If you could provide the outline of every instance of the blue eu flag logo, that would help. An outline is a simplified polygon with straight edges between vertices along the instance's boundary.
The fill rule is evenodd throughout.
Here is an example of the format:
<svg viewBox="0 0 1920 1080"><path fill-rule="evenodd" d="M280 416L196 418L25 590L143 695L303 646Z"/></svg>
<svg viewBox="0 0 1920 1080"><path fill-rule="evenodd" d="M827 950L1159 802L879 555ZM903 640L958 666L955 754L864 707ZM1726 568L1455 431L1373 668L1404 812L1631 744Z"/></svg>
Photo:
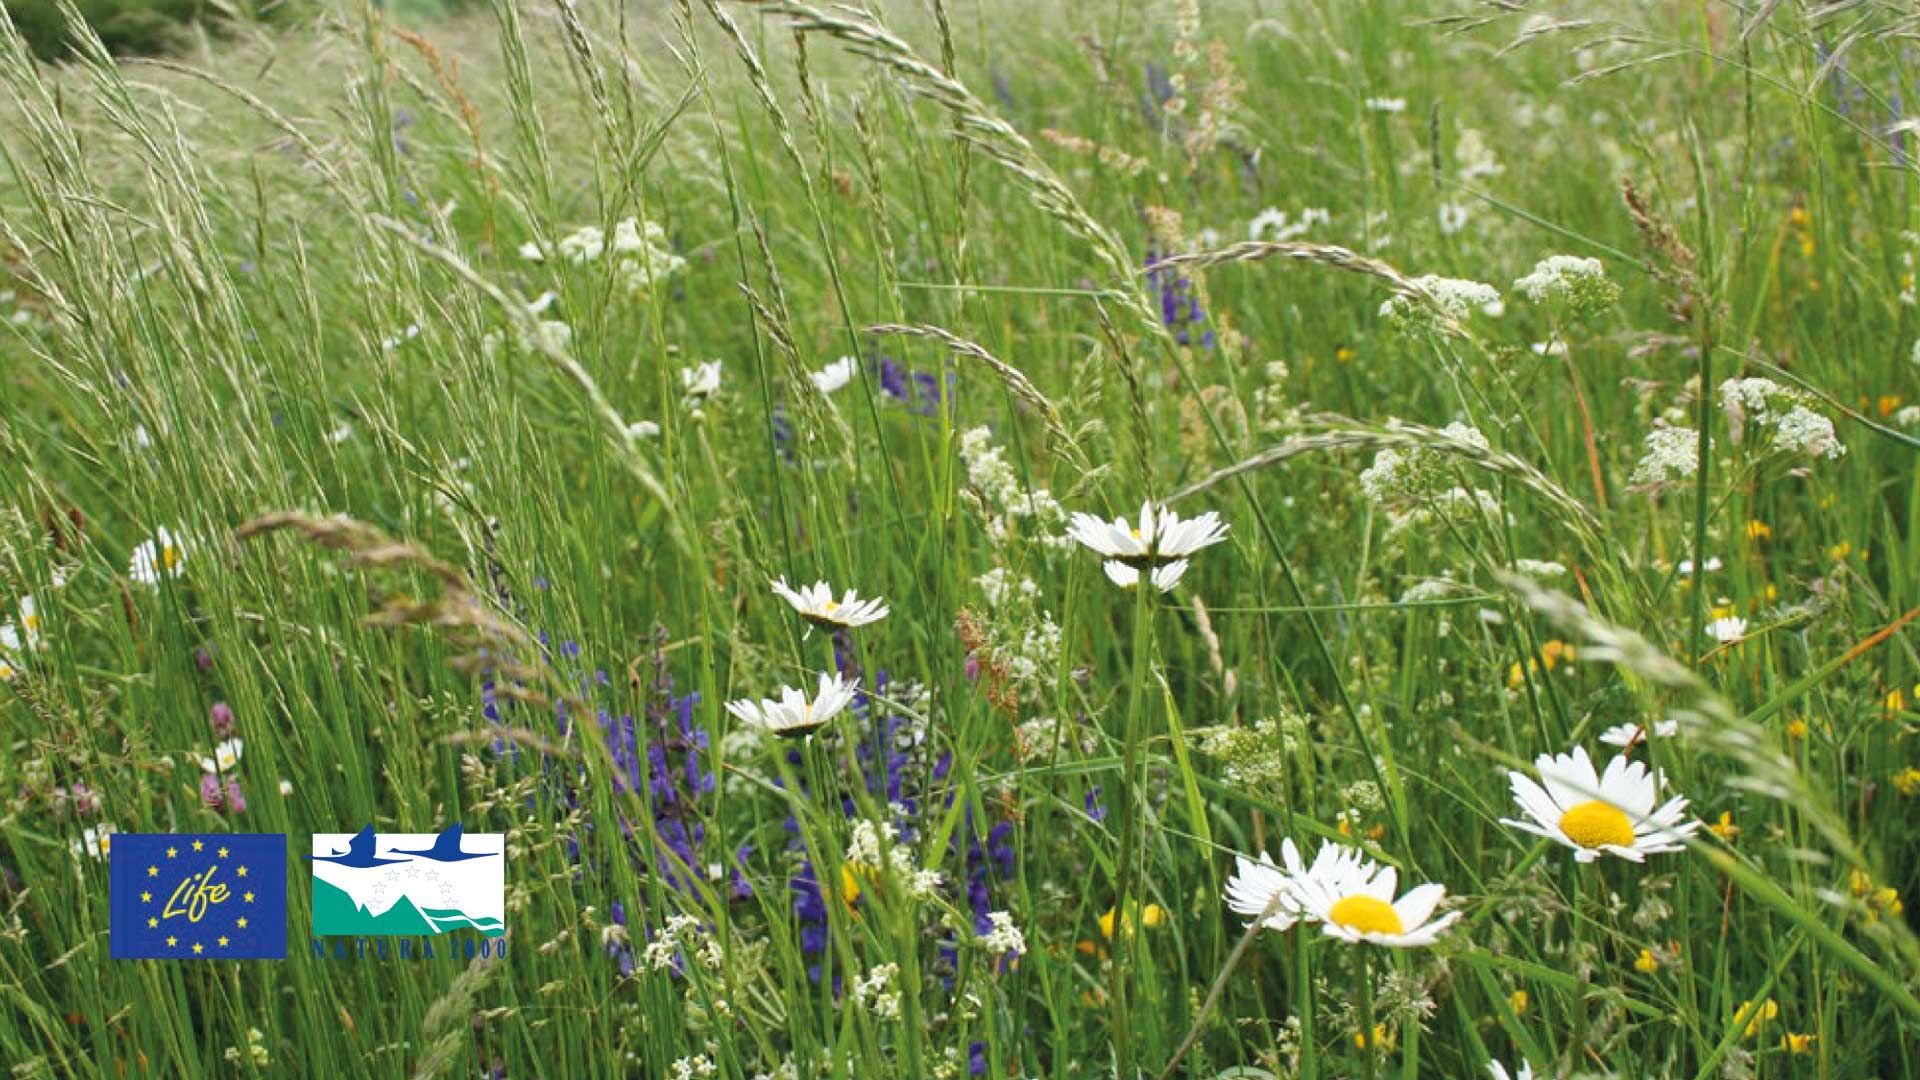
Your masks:
<svg viewBox="0 0 1920 1080"><path fill-rule="evenodd" d="M287 859L285 834L114 834L110 851L110 955L116 959L283 959L287 952L286 917Z"/></svg>

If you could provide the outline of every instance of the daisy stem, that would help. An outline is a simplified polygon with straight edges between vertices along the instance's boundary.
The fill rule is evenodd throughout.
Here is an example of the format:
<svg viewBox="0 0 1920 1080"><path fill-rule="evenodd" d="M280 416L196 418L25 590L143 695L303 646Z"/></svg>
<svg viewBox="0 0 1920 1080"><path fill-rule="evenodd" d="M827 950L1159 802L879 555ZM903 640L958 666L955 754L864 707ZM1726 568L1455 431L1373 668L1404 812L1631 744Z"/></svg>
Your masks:
<svg viewBox="0 0 1920 1080"><path fill-rule="evenodd" d="M1294 1011L1300 1022L1300 1067L1298 1075L1302 1080L1317 1080L1316 1046L1314 1035L1313 981L1308 934L1303 924L1297 922L1290 932L1294 945L1294 959L1296 986Z"/></svg>
<svg viewBox="0 0 1920 1080"><path fill-rule="evenodd" d="M1362 955L1361 974L1361 1027L1363 1044L1362 1053L1366 1080L1376 1080L1379 1040L1375 1025L1372 947L1362 941L1358 947Z"/></svg>
<svg viewBox="0 0 1920 1080"><path fill-rule="evenodd" d="M1152 638L1153 597L1150 573L1143 569L1135 585L1136 605L1133 656L1134 664L1129 703L1123 730L1123 757L1121 781L1121 811L1114 925L1115 948L1110 973L1113 1036L1118 1074L1124 1080L1133 1080L1135 1052L1127 1003L1133 936L1132 921L1135 853L1145 814L1136 782L1141 749L1143 714Z"/></svg>

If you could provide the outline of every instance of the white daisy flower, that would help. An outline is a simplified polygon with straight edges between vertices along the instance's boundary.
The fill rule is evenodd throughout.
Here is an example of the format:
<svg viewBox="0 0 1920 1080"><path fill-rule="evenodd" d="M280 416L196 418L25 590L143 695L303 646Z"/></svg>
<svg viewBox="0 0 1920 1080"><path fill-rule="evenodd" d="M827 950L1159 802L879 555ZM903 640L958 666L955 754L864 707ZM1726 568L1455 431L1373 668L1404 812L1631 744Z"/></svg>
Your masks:
<svg viewBox="0 0 1920 1080"><path fill-rule="evenodd" d="M1236 873L1227 881L1225 898L1230 910L1258 921L1261 926L1278 931L1286 931L1303 917L1311 918L1301 905L1298 882L1305 877L1331 876L1341 863L1356 863L1363 858L1356 850L1331 842L1322 846L1311 867L1305 865L1293 840L1287 837L1282 844L1281 866L1276 866L1263 850L1257 862L1236 854Z"/></svg>
<svg viewBox="0 0 1920 1080"><path fill-rule="evenodd" d="M819 675L818 689L813 701L808 701L804 691L784 686L779 700L765 699L757 701L746 699L726 703L727 710L742 721L775 735L788 738L807 735L817 730L852 703L858 684L824 672Z"/></svg>
<svg viewBox="0 0 1920 1080"><path fill-rule="evenodd" d="M1489 1071L1494 1080L1534 1080L1534 1074L1530 1065L1523 1060L1517 1072L1510 1074L1506 1068L1499 1062L1490 1060L1488 1064Z"/></svg>
<svg viewBox="0 0 1920 1080"><path fill-rule="evenodd" d="M1646 741L1646 730L1641 724L1629 722L1610 728L1598 737L1600 742L1623 748L1630 748ZM1655 736L1663 739L1676 735L1678 727L1677 721L1664 720L1655 723L1652 730Z"/></svg>
<svg viewBox="0 0 1920 1080"><path fill-rule="evenodd" d="M81 837L70 843L70 849L76 858L85 855L97 861L107 858L110 853L111 837L116 830L113 825L104 823L99 826L86 828Z"/></svg>
<svg viewBox="0 0 1920 1080"><path fill-rule="evenodd" d="M1723 565L1721 559L1716 556L1709 556L1704 561L1704 567L1706 572L1710 573L1719 571ZM1694 574L1694 562L1690 559L1680 561L1676 568L1679 574L1690 576Z"/></svg>
<svg viewBox="0 0 1920 1080"><path fill-rule="evenodd" d="M629 424L626 431L629 440L637 441L659 437L663 431L657 422L649 420L638 420Z"/></svg>
<svg viewBox="0 0 1920 1080"><path fill-rule="evenodd" d="M199 765L204 773L226 774L232 771L242 757L243 749L243 739L231 738L220 743L216 746L212 757L198 757Z"/></svg>
<svg viewBox="0 0 1920 1080"><path fill-rule="evenodd" d="M773 591L784 599L808 622L827 629L860 627L881 620L889 614L889 608L878 598L860 599L854 590L848 588L840 601L834 601L831 586L823 580L797 590L790 588L783 577L770 583Z"/></svg>
<svg viewBox="0 0 1920 1080"><path fill-rule="evenodd" d="M1706 630L1714 640L1723 645L1737 642L1745 636L1748 628L1748 621L1738 616L1725 616L1712 620Z"/></svg>
<svg viewBox="0 0 1920 1080"><path fill-rule="evenodd" d="M681 379L686 397L691 401L706 398L718 393L721 387L722 361L714 360L681 369Z"/></svg>
<svg viewBox="0 0 1920 1080"><path fill-rule="evenodd" d="M1190 564L1186 559L1182 559L1154 567L1151 572L1151 582L1156 589L1163 593L1171 591L1183 576ZM1103 563L1103 569L1110 580L1122 589L1136 587L1140 577L1140 570L1116 559Z"/></svg>
<svg viewBox="0 0 1920 1080"><path fill-rule="evenodd" d="M1534 763L1540 783L1515 770L1508 774L1516 802L1529 820L1502 819L1501 823L1557 841L1573 850L1579 862L1592 862L1606 852L1639 863L1648 855L1681 850L1700 824L1685 817L1688 800L1681 796L1655 806L1665 779L1624 754L1613 759L1599 775L1584 748L1576 747L1570 755L1540 755Z"/></svg>
<svg viewBox="0 0 1920 1080"><path fill-rule="evenodd" d="M284 797L291 796L293 792L293 786L290 780L282 779L278 783L278 787L280 794Z"/></svg>
<svg viewBox="0 0 1920 1080"><path fill-rule="evenodd" d="M1224 540L1228 529L1212 510L1192 519L1182 519L1172 510L1148 501L1142 505L1137 527L1129 524L1126 518L1118 517L1110 523L1088 514L1076 512L1071 517L1068 533L1069 537L1111 560L1135 567L1165 563L1183 559L1204 548Z"/></svg>
<svg viewBox="0 0 1920 1080"><path fill-rule="evenodd" d="M1434 912L1445 895L1445 887L1435 883L1421 884L1396 900L1397 870L1357 855L1351 857L1315 859L1315 869L1296 879L1295 889L1304 917L1322 922L1325 934L1352 943L1366 943L1399 948L1425 947L1437 941L1440 934L1461 916L1458 911L1433 919Z"/></svg>
<svg viewBox="0 0 1920 1080"><path fill-rule="evenodd" d="M134 581L148 585L156 585L164 577L177 578L183 571L183 564L189 551L187 542L163 526L157 529L154 538L143 542L133 551L129 567L129 575Z"/></svg>
<svg viewBox="0 0 1920 1080"><path fill-rule="evenodd" d="M848 385L856 373L856 359L850 356L842 356L819 371L809 373L808 377L822 394L831 394Z"/></svg>

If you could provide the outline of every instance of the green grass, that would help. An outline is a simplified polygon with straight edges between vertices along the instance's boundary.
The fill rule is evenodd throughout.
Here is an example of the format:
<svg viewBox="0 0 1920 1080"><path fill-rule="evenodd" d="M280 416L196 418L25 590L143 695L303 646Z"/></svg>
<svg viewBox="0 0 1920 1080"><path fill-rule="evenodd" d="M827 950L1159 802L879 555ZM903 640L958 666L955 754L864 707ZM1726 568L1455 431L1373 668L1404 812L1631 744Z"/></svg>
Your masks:
<svg viewBox="0 0 1920 1080"><path fill-rule="evenodd" d="M1530 14L1411 0L1210 4L1187 26L1176 3L885 5L887 24L797 3L526 7L399 25L364 7L179 62L111 61L98 41L53 69L0 28L0 613L34 597L38 631L1 659L0 1057L16 1075L673 1076L765 1077L1134 1076L1478 1077L1491 1059L1544 1076L1860 1078L1914 1074L1920 953L1899 900L1916 889L1919 539L1913 134L1899 129L1920 77L1895 8L1606 2ZM507 957L470 963L345 962L312 957L307 863L291 864L288 960L199 963L109 960L107 865L70 850L86 829L285 832L431 832L452 821L509 836ZM1657 718L1680 728L1637 749L1707 823L1686 851L1589 863L1515 828L1506 771ZM1234 856L1351 843L1414 883L1441 882L1458 921L1429 949L1349 945L1308 924L1249 936L1222 899ZM1121 591L1065 532L1064 510L1132 517L1145 497L1231 524L1170 593ZM875 696L804 743L762 738L723 709L841 666ZM1835 427L1843 457L1788 451L1749 414L1737 440L1719 385L1761 376ZM891 614L844 637L808 628L766 586L778 575L885 598ZM1599 257L1619 296L1537 304L1513 283L1551 253ZM244 812L207 808L199 791L216 702L234 714ZM631 218L661 229L642 254L568 262L560 239ZM1635 479L1650 430L1671 425L1707 434L1653 491ZM1435 317L1425 274L1490 282L1505 310ZM190 541L180 576L142 584L128 560L163 525ZM1290 244L1233 248L1265 208L1330 212ZM860 822L908 822L899 852L849 861ZM974 925L1004 910L1028 945L1016 963L988 953ZM681 369L721 360L719 394L690 401ZM819 393L805 374L859 356L850 384ZM1723 646L1708 628L1737 615L1746 632ZM689 746L712 789L687 790ZM1197 256L1148 275L1149 253ZM698 831L694 867L668 841ZM1674 566L1717 559L1700 584Z"/></svg>

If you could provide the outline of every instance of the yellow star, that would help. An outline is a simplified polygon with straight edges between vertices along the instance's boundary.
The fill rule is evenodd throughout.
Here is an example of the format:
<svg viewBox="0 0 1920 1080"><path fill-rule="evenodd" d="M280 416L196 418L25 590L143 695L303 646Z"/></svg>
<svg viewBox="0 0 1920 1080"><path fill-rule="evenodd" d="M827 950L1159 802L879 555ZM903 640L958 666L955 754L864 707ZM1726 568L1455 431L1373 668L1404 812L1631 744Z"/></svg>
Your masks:
<svg viewBox="0 0 1920 1080"><path fill-rule="evenodd" d="M222 947L226 947L229 941L228 936L222 935L217 938L218 944Z"/></svg>
<svg viewBox="0 0 1920 1080"><path fill-rule="evenodd" d="M242 865L237 868L236 872L237 876L242 877L247 876L248 871L246 866Z"/></svg>
<svg viewBox="0 0 1920 1080"><path fill-rule="evenodd" d="M177 854L177 848L170 846L166 851L167 857L170 859L175 858Z"/></svg>
<svg viewBox="0 0 1920 1080"><path fill-rule="evenodd" d="M151 928L157 928L158 923L158 919L154 917L150 917L148 921L148 926Z"/></svg>
<svg viewBox="0 0 1920 1080"><path fill-rule="evenodd" d="M195 852L202 851L204 846L203 842L197 839L192 843L192 847Z"/></svg>
<svg viewBox="0 0 1920 1080"><path fill-rule="evenodd" d="M196 954L201 954L203 951L203 945L199 943L194 943L192 946L192 952Z"/></svg>
<svg viewBox="0 0 1920 1080"><path fill-rule="evenodd" d="M246 917L243 916L237 919L237 928L244 929L248 926L248 921Z"/></svg>
<svg viewBox="0 0 1920 1080"><path fill-rule="evenodd" d="M166 940L167 947L174 947L177 943L177 938L170 935Z"/></svg>
<svg viewBox="0 0 1920 1080"><path fill-rule="evenodd" d="M148 872L149 877L157 877L158 873L157 865L150 865Z"/></svg>
<svg viewBox="0 0 1920 1080"><path fill-rule="evenodd" d="M142 902L150 902L152 898L152 894L149 892L143 891L141 895Z"/></svg>
<svg viewBox="0 0 1920 1080"><path fill-rule="evenodd" d="M252 903L254 899L254 893L250 891L243 894L243 901L247 903Z"/></svg>
<svg viewBox="0 0 1920 1080"><path fill-rule="evenodd" d="M218 856L223 859L227 857L229 850L226 846L222 846L217 851Z"/></svg>

